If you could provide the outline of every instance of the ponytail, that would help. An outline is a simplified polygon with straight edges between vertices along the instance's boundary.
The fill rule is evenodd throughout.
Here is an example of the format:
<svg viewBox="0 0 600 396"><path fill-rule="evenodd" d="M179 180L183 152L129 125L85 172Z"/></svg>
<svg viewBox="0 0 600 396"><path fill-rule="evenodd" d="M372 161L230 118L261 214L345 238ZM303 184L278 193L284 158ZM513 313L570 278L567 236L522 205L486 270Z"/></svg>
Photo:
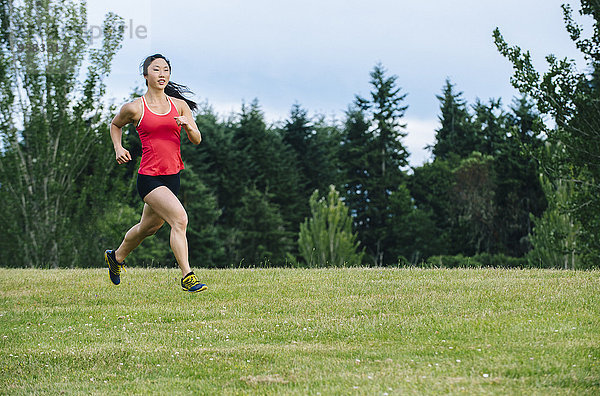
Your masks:
<svg viewBox="0 0 600 396"><path fill-rule="evenodd" d="M167 85L164 90L166 95L184 100L188 105L193 112L197 109L197 103L185 97L184 94L194 94L187 86L182 85L169 81Z"/></svg>
<svg viewBox="0 0 600 396"><path fill-rule="evenodd" d="M184 94L194 94L187 86L175 83L170 80L164 90L166 95L180 99L184 100L188 105L192 111L195 111L198 107L197 103L184 96ZM171 65L168 59L161 54L156 54L147 57L141 65L142 73L144 76L148 75L148 68L151 63L156 59L164 59L167 63L169 67L169 71L171 71ZM148 85L146 80L146 86Z"/></svg>

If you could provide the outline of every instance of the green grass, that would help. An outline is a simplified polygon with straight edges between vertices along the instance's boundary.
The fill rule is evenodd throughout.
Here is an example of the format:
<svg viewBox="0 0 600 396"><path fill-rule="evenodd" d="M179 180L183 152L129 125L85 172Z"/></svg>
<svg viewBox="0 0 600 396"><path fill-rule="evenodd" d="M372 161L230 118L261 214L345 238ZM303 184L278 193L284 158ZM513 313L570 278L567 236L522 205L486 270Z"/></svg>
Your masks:
<svg viewBox="0 0 600 396"><path fill-rule="evenodd" d="M209 290L200 294L186 294L180 290L178 270L128 269L120 286L110 284L106 269L42 270L0 269L0 394L268 394L352 395L443 394L600 394L600 272L515 270L355 269L269 269L197 270L200 279L209 284Z"/></svg>

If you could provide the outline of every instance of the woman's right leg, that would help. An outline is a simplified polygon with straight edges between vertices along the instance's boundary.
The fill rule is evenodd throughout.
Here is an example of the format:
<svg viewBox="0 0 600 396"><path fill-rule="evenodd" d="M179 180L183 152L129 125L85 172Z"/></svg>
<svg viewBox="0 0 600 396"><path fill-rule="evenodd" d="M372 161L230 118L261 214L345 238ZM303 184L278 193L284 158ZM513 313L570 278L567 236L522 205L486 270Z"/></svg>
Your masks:
<svg viewBox="0 0 600 396"><path fill-rule="evenodd" d="M120 246L115 252L115 257L118 262L123 262L125 259L145 238L154 234L161 228L165 221L147 204L145 202L140 222L132 227L126 234Z"/></svg>

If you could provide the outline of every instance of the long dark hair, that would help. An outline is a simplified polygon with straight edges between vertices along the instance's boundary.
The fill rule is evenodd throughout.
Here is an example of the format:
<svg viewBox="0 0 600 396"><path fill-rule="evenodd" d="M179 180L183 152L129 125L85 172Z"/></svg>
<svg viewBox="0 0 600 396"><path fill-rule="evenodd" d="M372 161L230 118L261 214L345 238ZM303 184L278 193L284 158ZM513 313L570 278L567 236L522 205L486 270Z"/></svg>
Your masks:
<svg viewBox="0 0 600 396"><path fill-rule="evenodd" d="M164 90L166 95L184 100L188 105L192 111L196 110L198 106L197 103L191 100L184 96L184 94L193 94L193 92L186 86L169 81L167 85ZM154 60L159 59L164 59L168 66L171 72L171 65L169 61L166 57L161 54L153 54L155 55L148 56L143 62L141 66L143 76L148 76L148 67ZM148 82L146 80L146 86L148 86Z"/></svg>

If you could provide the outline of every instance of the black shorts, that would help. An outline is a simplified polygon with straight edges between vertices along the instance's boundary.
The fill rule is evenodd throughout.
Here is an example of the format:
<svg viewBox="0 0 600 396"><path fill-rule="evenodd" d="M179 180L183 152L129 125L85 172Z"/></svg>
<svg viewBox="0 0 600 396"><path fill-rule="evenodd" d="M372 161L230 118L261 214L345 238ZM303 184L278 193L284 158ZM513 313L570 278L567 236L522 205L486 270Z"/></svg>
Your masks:
<svg viewBox="0 0 600 396"><path fill-rule="evenodd" d="M180 173L170 175L164 175L152 176L148 175L138 174L137 181L137 189L140 196L143 200L145 196L157 187L164 186L168 188L177 196L179 192L180 188Z"/></svg>

